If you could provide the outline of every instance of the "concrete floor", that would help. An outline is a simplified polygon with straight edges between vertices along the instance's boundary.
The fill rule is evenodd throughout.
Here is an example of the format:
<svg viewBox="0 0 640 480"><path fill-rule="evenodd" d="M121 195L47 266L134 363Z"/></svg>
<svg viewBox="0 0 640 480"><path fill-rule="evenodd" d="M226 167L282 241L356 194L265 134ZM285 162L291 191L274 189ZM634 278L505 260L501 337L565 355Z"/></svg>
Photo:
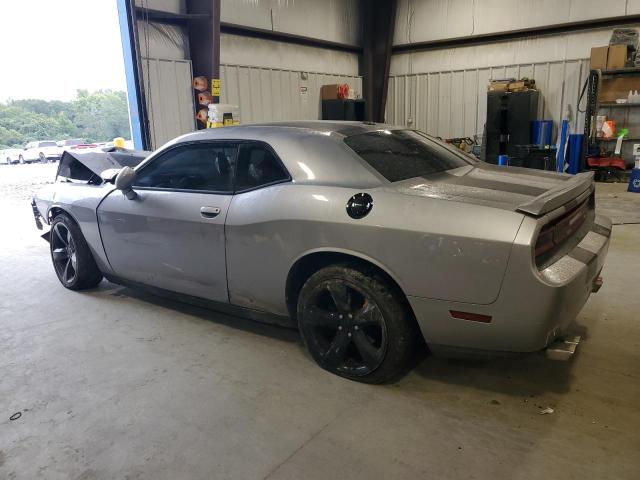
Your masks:
<svg viewBox="0 0 640 480"><path fill-rule="evenodd" d="M592 297L576 321L584 340L574 361L559 364L534 355L514 360L456 361L427 357L399 383L386 386L366 386L337 378L317 368L303 351L297 333L154 298L104 282L95 292L73 293L60 287L51 267L46 243L38 238L27 204L18 196L0 206L3 228L0 237L0 416L0 479L324 479L328 478L381 479L433 478L444 479L592 479L637 479L640 468L640 327L637 313L640 309L640 225L615 226L602 291ZM555 413L540 416L540 409L551 406ZM8 420L16 412L23 413L19 420Z"/></svg>

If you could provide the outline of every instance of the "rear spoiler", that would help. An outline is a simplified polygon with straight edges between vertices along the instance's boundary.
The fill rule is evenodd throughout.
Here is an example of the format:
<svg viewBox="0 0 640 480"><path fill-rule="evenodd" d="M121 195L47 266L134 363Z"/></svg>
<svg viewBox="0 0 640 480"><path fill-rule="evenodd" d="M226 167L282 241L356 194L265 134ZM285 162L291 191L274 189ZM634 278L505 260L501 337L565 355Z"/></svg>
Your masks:
<svg viewBox="0 0 640 480"><path fill-rule="evenodd" d="M567 180L557 187L551 189L530 201L520 205L517 209L518 211L536 216L540 216L564 205L576 197L593 188L594 182L594 172L584 172L573 176L567 177Z"/></svg>

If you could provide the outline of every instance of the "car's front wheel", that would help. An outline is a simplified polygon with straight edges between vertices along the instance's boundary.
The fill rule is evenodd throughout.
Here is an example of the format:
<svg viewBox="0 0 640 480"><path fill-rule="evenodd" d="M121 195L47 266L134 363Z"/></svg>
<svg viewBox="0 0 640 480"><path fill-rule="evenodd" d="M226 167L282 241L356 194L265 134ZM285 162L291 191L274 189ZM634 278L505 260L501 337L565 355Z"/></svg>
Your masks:
<svg viewBox="0 0 640 480"><path fill-rule="evenodd" d="M298 299L297 314L301 335L310 354L321 367L333 373L350 379L367 383L383 383L397 378L406 370L414 354L419 335L413 318L396 290L380 274L355 265L343 264L323 268L311 276L304 285Z"/></svg>
<svg viewBox="0 0 640 480"><path fill-rule="evenodd" d="M51 255L54 268L58 278L64 287L73 290L80 290L94 287L102 280L103 276L97 266L87 243L78 225L68 216L63 213L54 218L51 225L50 242Z"/></svg>

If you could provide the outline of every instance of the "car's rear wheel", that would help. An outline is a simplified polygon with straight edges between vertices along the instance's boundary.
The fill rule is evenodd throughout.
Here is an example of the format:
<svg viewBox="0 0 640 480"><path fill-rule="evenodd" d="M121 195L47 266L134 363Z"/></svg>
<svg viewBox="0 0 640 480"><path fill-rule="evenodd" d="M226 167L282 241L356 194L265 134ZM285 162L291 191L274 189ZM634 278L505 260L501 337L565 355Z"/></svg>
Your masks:
<svg viewBox="0 0 640 480"><path fill-rule="evenodd" d="M25 162L24 158L21 154L19 157L19 162L20 164L24 164Z"/></svg>
<svg viewBox="0 0 640 480"><path fill-rule="evenodd" d="M47 159L45 155L41 152L39 154L39 161L42 163L47 163Z"/></svg>
<svg viewBox="0 0 640 480"><path fill-rule="evenodd" d="M414 320L402 300L399 293L384 278L372 271L355 265L342 264L326 267L313 274L305 283L299 295L297 313L300 331L304 342L313 359L323 368L333 373L350 379L367 383L383 383L397 378L407 369L414 354L418 338Z"/></svg>
<svg viewBox="0 0 640 480"><path fill-rule="evenodd" d="M98 267L79 227L70 217L64 214L60 214L53 219L50 236L50 245L52 261L58 278L64 287L73 290L80 290L94 287L102 280L103 276Z"/></svg>

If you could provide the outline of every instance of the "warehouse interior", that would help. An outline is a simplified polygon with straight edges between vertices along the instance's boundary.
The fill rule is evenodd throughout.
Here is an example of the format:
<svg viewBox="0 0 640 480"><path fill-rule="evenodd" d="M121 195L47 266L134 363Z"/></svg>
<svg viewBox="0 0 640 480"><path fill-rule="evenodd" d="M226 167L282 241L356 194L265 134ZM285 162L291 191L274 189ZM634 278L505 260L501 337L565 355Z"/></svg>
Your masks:
<svg viewBox="0 0 640 480"><path fill-rule="evenodd" d="M325 120L386 124L421 131L492 165L544 171L549 175L593 173L595 212L611 219L612 227L602 286L579 312L572 327L582 340L569 361L552 361L541 352L509 356L435 355L426 347L397 381L376 385L353 382L320 369L314 363L295 329L255 321L106 281L82 293L63 289L52 270L49 248L33 225L32 207L6 189L7 202L0 209L12 224L0 237L0 268L5 291L0 302L0 366L4 373L0 388L0 479L96 479L379 479L434 478L445 479L638 478L640 439L640 327L636 319L640 306L640 59L640 0L286 0L111 0L117 2L133 149L153 152L179 136L208 128L232 132L236 125ZM536 301L523 290L517 302Z"/></svg>

